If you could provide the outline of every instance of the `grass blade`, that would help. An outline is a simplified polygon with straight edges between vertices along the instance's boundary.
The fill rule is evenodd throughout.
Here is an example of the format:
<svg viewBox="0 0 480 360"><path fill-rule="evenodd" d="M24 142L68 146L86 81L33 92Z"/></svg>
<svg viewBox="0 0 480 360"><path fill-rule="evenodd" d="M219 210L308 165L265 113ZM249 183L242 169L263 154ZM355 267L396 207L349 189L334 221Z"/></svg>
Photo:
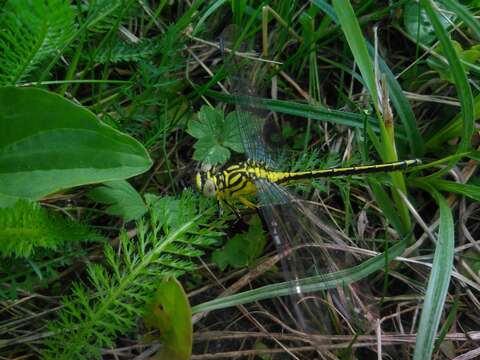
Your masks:
<svg viewBox="0 0 480 360"><path fill-rule="evenodd" d="M446 180L440 179L432 178L428 181L430 185L435 187L437 190L452 193L456 193L470 198L477 201L480 201L480 186L471 184L464 184Z"/></svg>
<svg viewBox="0 0 480 360"><path fill-rule="evenodd" d="M363 130L365 117L362 115L354 113L324 108L318 105L303 104L298 102L281 100L267 99L255 99L263 108L274 112L287 114L295 116L333 123ZM232 104L243 105L247 106L253 102L247 96L233 96L211 90L207 90L205 94L225 103ZM374 131L378 133L380 131L377 120L373 117L367 117L367 121ZM405 131L401 127L394 135L399 139L406 139Z"/></svg>
<svg viewBox="0 0 480 360"><path fill-rule="evenodd" d="M426 149L431 152L441 150L449 140L458 137L462 136L464 118L463 120L463 115L461 112L456 116L444 126L433 134L428 140L425 145ZM474 115L475 113L474 121L477 121L480 117L480 95L477 95L474 100Z"/></svg>
<svg viewBox="0 0 480 360"><path fill-rule="evenodd" d="M382 58L378 55L378 62L380 70L386 75L390 98L395 109L404 127L410 147L411 152L417 157L421 157L424 152L424 142L417 125L417 121L411 106L395 76ZM371 55L373 56L374 52L373 46L371 44L367 44Z"/></svg>
<svg viewBox="0 0 480 360"><path fill-rule="evenodd" d="M372 177L369 180L369 184L375 197L376 201L378 205L381 209L383 213L388 220L394 227L397 232L402 236L409 236L409 230L402 221L400 221L397 210L394 206L392 200L382 186L380 182Z"/></svg>
<svg viewBox="0 0 480 360"><path fill-rule="evenodd" d="M394 134L392 130L388 131L385 125L380 109L377 85L372 61L369 55L365 40L362 34L359 24L349 0L334 0L333 5L338 17L341 26L348 43L369 91L372 99L378 120L380 132L381 144L374 139L374 135L369 132L370 137L377 150L384 161L397 161L397 156L394 140ZM398 198L395 192L393 197L399 211L399 215L407 227L411 226L408 211L402 201ZM394 187L403 192L406 192L406 186L402 175L397 173L392 173L391 176Z"/></svg>
<svg viewBox="0 0 480 360"><path fill-rule="evenodd" d="M405 238L394 245L385 252L378 255L363 262L358 265L341 271L329 273L302 279L298 281L298 285L301 286L305 293L341 287L360 280L373 273L385 268L385 264L387 264L397 256L402 254L409 242L409 238ZM283 282L265 286L233 295L220 298L203 303L192 307L192 313L197 313L215 310L253 302L261 300L274 298L293 294L295 290L289 282Z"/></svg>
<svg viewBox="0 0 480 360"><path fill-rule="evenodd" d="M439 2L443 4L447 9L453 12L461 18L465 23L473 32L478 40L480 40L480 25L479 23L466 7L454 0L440 0Z"/></svg>
<svg viewBox="0 0 480 360"><path fill-rule="evenodd" d="M379 112L379 106L377 85L371 59L368 53L367 47L358 22L352 7L348 0L333 0L333 6L336 12L338 19L355 60L356 61L371 97L376 111Z"/></svg>
<svg viewBox="0 0 480 360"><path fill-rule="evenodd" d="M438 203L440 211L440 224L436 248L434 255L432 268L426 293L420 320L414 356L414 360L419 360L430 359L432 355L437 329L438 329L449 285L453 262L454 248L454 224L451 210L447 202L441 194L427 184L425 187L436 201Z"/></svg>
<svg viewBox="0 0 480 360"><path fill-rule="evenodd" d="M418 128L415 115L411 106L395 76L383 59L378 55L378 63L382 72L386 74L390 95L393 105L398 114L407 134L407 139L409 142L410 148L413 154L418 157L421 157L424 151L423 139ZM312 0L312 3L328 15L334 22L338 24L339 20L335 12L331 6L324 1L320 0ZM374 54L373 47L368 41L366 42L368 50L371 56Z"/></svg>
<svg viewBox="0 0 480 360"><path fill-rule="evenodd" d="M463 127L462 138L457 150L457 152L462 152L470 148L470 141L473 134L474 124L474 106L472 92L468 82L467 76L460 59L453 45L448 33L442 25L438 15L433 8L431 0L421 0L420 3L425 10L429 19L442 46L445 56L448 61L451 73L455 83L459 100L461 104L463 117Z"/></svg>

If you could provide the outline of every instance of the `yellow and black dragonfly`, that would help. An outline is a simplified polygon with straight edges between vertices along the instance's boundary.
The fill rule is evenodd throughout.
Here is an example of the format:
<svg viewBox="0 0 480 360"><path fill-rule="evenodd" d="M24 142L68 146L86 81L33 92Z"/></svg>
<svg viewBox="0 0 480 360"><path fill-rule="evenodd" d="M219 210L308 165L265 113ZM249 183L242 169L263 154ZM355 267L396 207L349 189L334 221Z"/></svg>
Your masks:
<svg viewBox="0 0 480 360"><path fill-rule="evenodd" d="M347 305L354 302L345 287L339 286L334 295L328 306L324 300L315 297L307 296L311 288L302 286L302 279L340 271L361 262L361 257L350 253L355 242L321 218L312 204L293 193L288 187L297 183L319 178L386 172L401 171L422 163L417 159L367 165L321 169L308 169L300 172L280 171L268 148L265 137L266 116L258 116L257 112L261 106L255 99L252 89L256 86L247 77L261 78L261 72L243 65L235 70L237 87L233 87L233 94L251 99L249 104L237 105L235 111L244 150L247 160L221 167L205 167L196 174L196 188L206 196L217 199L220 204L225 203L232 205L237 201L248 207L258 209L269 229L270 234L282 258L281 265L285 278L289 282L293 299L292 304L295 321L299 321L302 329L312 329L324 331L327 315L333 302L343 318L347 312L358 312L358 307ZM251 199L256 196L256 203Z"/></svg>

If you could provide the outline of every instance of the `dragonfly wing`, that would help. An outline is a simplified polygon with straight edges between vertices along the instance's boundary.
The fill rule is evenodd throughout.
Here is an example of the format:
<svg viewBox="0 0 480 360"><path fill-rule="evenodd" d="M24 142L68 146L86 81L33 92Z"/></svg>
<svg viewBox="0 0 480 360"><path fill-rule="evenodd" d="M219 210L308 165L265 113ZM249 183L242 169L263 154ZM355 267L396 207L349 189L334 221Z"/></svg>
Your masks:
<svg viewBox="0 0 480 360"><path fill-rule="evenodd" d="M235 98L235 118L237 122L245 152L248 158L255 161L264 163L265 165L273 167L274 163L266 141L264 136L268 117L268 113L263 106L259 97L263 89L267 72L267 68L265 64L260 62L256 62L250 58L245 59L232 54L226 61L226 66L230 75L230 89L231 93Z"/></svg>
<svg viewBox="0 0 480 360"><path fill-rule="evenodd" d="M339 232L320 220L308 204L293 195L283 187L264 179L255 180L260 211L282 257L281 264L284 276L291 286L294 313L302 328L327 333L329 313L334 312L325 300L316 295L306 297L306 293L299 284L301 280L307 277L320 275L320 282L323 274L343 269L353 263L351 254L345 251L348 247L348 239ZM264 63L231 55L227 64L231 77L231 92L236 97L235 116L239 129L244 149L248 159L264 164L267 168L278 169L275 163L269 146L267 124L268 114L258 96L265 87L258 84L266 84L268 66ZM339 315L346 317L351 302L343 285L340 281L338 289L327 294L336 309L340 308Z"/></svg>
<svg viewBox="0 0 480 360"><path fill-rule="evenodd" d="M301 284L300 280L316 275L316 281L322 282L327 274L347 269L361 262L362 258L351 254L354 247L349 238L318 216L310 204L306 201L299 198L283 187L265 180L257 180L255 183L258 190L259 208L277 248L282 257L282 271L291 288L294 312L303 330L325 333L332 331L330 324L333 318L342 318L350 324L355 323L359 328L364 328L368 317L366 300L371 301L368 291L368 283L350 285L346 272L345 279L338 279L338 287L320 296L316 294L312 296ZM326 299L330 299L330 304Z"/></svg>
<svg viewBox="0 0 480 360"><path fill-rule="evenodd" d="M235 111L238 124L243 145L245 149L245 152L248 158L257 162L263 163L270 168L274 168L274 162L269 152L265 139L262 135L263 135L264 124L265 120L260 117L258 107L255 114L254 107L248 109L244 106L237 105Z"/></svg>

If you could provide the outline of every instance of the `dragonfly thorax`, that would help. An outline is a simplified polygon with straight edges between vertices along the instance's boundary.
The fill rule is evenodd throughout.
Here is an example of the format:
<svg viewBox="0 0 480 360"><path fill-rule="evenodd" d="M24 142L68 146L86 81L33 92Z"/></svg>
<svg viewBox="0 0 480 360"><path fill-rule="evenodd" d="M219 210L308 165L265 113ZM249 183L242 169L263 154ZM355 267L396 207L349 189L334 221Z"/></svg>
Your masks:
<svg viewBox="0 0 480 360"><path fill-rule="evenodd" d="M249 161L237 163L223 168L216 168L202 169L196 176L196 186L198 190L208 197L216 197L218 200L230 198L240 198L246 196L256 194L256 187L254 181L260 178L268 177L269 172L263 164L248 160Z"/></svg>

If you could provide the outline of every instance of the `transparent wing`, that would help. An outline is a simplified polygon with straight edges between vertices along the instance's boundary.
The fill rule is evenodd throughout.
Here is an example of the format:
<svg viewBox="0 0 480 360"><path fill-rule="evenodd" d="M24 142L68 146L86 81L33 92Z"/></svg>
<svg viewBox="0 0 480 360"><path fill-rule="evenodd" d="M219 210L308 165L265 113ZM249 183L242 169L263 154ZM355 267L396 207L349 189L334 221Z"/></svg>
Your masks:
<svg viewBox="0 0 480 360"><path fill-rule="evenodd" d="M266 65L260 62L256 62L250 58L245 58L232 54L225 58L225 65L230 75L230 90L232 95L236 97L235 114L235 118L238 124L243 146L247 157L252 160L263 163L268 166L274 166L274 162L264 136L265 132L268 112L262 107L258 96L261 94L264 88L266 73ZM239 31L234 28L228 26L228 31L224 31L223 37L231 36ZM235 43L227 38L224 42L232 44ZM249 51L248 54L255 54L255 51ZM247 46L242 46L241 49L245 50Z"/></svg>
<svg viewBox="0 0 480 360"><path fill-rule="evenodd" d="M305 201L297 197L283 187L264 179L255 180L260 211L281 256L282 273L291 286L292 297L287 310L292 310L295 318L291 325L298 330L298 321L301 329L311 332L331 333L332 318L344 318L347 324L362 307L360 293L352 290L352 285L343 285L340 280L338 288L322 294L308 294L300 285L300 280L313 276L319 276L317 280L321 281L322 275L347 268L358 263L361 259L352 255L349 239L320 219L313 208ZM265 164L268 169L277 169L266 138L267 112L263 110L257 95L262 93L267 76L265 64L257 63L250 59L236 59L231 61L230 70L232 75L231 93L237 97L237 104L235 110L242 141L248 159Z"/></svg>
<svg viewBox="0 0 480 360"><path fill-rule="evenodd" d="M316 213L316 209L308 202L301 199L283 187L265 180L256 180L256 184L258 191L259 208L277 248L282 257L282 271L291 288L293 309L301 328L310 332L328 333L332 331L332 319L341 318L351 327L364 330L367 326L367 319L373 317L369 312L369 305L373 300L368 290L368 283L364 281L351 285L346 271L344 279L338 278L338 287L322 294L313 294L301 285L300 280L315 276L318 283L327 279L327 274L351 268L365 260L355 252L356 248L349 238L325 221Z"/></svg>
<svg viewBox="0 0 480 360"><path fill-rule="evenodd" d="M253 98L247 98L251 103L252 108L248 109L245 105L236 105L236 118L239 127L243 145L248 158L264 164L269 168L275 168L275 163L269 151L264 135L264 130L266 121L265 117L260 117L258 107L255 114L252 110L253 106L255 106Z"/></svg>

